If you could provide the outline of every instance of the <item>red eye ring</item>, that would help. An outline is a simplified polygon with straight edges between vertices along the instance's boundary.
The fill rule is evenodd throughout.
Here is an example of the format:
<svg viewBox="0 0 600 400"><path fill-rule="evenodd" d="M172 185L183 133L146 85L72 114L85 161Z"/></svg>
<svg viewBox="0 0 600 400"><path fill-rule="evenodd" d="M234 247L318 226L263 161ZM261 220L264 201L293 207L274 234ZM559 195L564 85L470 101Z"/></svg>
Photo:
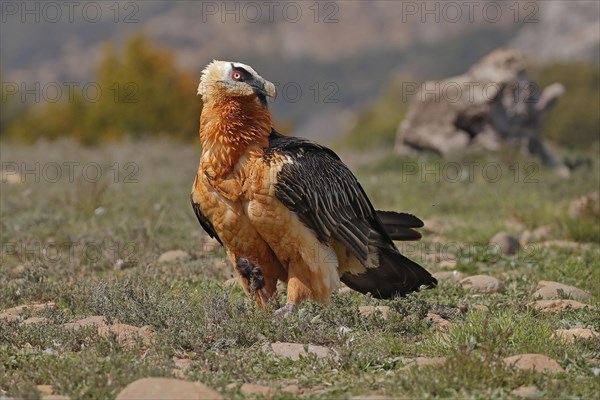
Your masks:
<svg viewBox="0 0 600 400"><path fill-rule="evenodd" d="M241 80L242 76L239 72L235 71L232 74L232 78L237 81Z"/></svg>

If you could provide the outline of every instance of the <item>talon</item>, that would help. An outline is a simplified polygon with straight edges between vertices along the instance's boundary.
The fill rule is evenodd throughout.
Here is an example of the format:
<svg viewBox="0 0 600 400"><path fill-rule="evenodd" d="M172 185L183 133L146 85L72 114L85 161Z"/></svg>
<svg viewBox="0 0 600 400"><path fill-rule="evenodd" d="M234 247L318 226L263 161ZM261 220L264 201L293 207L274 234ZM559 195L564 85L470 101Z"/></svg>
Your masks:
<svg viewBox="0 0 600 400"><path fill-rule="evenodd" d="M297 305L293 303L286 303L284 306L276 310L275 313L277 315L283 316L285 317L297 311Z"/></svg>
<svg viewBox="0 0 600 400"><path fill-rule="evenodd" d="M248 292L251 296L255 296L260 305L265 306L269 303L274 294L270 294L266 288L265 278L259 265L248 258L242 257L237 259L235 267L239 275L245 282Z"/></svg>
<svg viewBox="0 0 600 400"><path fill-rule="evenodd" d="M265 289L261 289L257 291L256 290L256 295L260 304L264 306L267 306L269 303L271 299L271 298Z"/></svg>

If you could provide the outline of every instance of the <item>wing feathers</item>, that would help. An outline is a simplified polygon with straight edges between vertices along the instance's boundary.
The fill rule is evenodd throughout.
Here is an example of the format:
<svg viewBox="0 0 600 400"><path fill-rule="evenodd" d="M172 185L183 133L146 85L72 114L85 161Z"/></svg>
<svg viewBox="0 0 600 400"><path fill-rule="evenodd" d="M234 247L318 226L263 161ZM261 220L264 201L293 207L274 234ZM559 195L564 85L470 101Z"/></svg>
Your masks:
<svg viewBox="0 0 600 400"><path fill-rule="evenodd" d="M191 197L191 203L198 220L202 227L209 236L216 239L222 246L223 244L221 240L215 230L212 224L203 214L198 204L194 202L192 194Z"/></svg>
<svg viewBox="0 0 600 400"><path fill-rule="evenodd" d="M420 228L424 226L423 221L413 215L405 213L399 213L391 211L382 211L378 210L377 215L384 226L386 231L393 240L405 241L412 240L418 240L422 237L420 233L411 228Z"/></svg>
<svg viewBox="0 0 600 400"><path fill-rule="evenodd" d="M333 238L342 242L362 262L366 262L368 255L369 236L373 236L372 227L378 224L374 217L374 212L356 179L334 153L323 147L299 138L287 138L273 133L269 148L266 152L266 158L282 153L294 161L283 165L277 177L276 196L287 207L298 215L301 221L315 232L319 240L325 243ZM365 221L362 225L356 221Z"/></svg>
<svg viewBox="0 0 600 400"><path fill-rule="evenodd" d="M431 276L428 272L416 263L396 252L379 249L380 264L378 268L370 268L360 275L356 275L346 274L341 277L341 281L351 288L363 293L369 293L377 298L388 298L405 295L411 292L419 290L425 287L435 287L437 284L437 280Z"/></svg>
<svg viewBox="0 0 600 400"><path fill-rule="evenodd" d="M388 297L416 290L422 285L435 286L436 282L426 270L401 255L393 243L392 238L399 240L412 240L420 238L420 234L412 229L423 225L421 220L409 214L375 211L358 181L350 171L331 150L303 139L283 136L274 131L271 135L269 148L265 149L265 160L269 162L279 160L292 160L282 164L275 186L275 195L289 210L297 214L300 220L309 228L313 230L320 241L326 243L333 239L342 243L364 266L369 260L369 253L375 247L379 257L379 268L368 268L368 272L358 275L344 274L341 279L353 289L380 297Z"/></svg>

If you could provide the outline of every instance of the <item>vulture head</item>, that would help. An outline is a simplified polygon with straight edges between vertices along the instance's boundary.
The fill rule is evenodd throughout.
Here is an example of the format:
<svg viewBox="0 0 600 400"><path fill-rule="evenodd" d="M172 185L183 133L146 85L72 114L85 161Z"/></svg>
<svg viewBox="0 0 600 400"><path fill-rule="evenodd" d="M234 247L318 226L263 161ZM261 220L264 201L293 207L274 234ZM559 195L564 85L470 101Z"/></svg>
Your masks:
<svg viewBox="0 0 600 400"><path fill-rule="evenodd" d="M245 97L254 96L259 100L261 104L266 106L266 97L276 98L276 92L275 85L261 77L253 68L243 63L214 60L203 70L198 88L198 93L205 103L220 97Z"/></svg>

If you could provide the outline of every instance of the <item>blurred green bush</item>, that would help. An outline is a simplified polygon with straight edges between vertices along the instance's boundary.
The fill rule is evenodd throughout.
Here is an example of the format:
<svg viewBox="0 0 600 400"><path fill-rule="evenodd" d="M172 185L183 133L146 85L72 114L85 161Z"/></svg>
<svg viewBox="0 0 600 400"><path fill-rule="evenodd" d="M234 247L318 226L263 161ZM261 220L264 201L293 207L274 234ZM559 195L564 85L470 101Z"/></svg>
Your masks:
<svg viewBox="0 0 600 400"><path fill-rule="evenodd" d="M154 46L140 34L130 37L121 55L113 45L107 45L97 70L94 85L101 89L101 95L86 96L84 90L75 90L71 99L64 95L60 102L52 103L28 104L24 110L23 104L19 104L20 96L2 96L3 106L10 111L3 118L2 137L17 142L32 142L41 137L52 139L60 137L71 137L85 144L92 144L107 140L125 137L138 138L148 136L168 135L183 138L194 138L197 133L201 101L196 95L198 78L189 73L181 71L176 67L171 52Z"/></svg>
<svg viewBox="0 0 600 400"><path fill-rule="evenodd" d="M356 123L349 133L340 139L337 145L354 149L365 149L382 148L387 147L391 149L394 145L396 135L399 124L405 116L408 107L408 103L402 101L401 84L395 83L386 88L381 95L365 107L359 114Z"/></svg>
<svg viewBox="0 0 600 400"><path fill-rule="evenodd" d="M566 92L558 101L545 123L542 136L562 146L573 148L587 149L592 147L600 141L600 68L596 65L585 63L553 63L551 64L537 66L530 69L532 79L542 88L554 82L560 82L565 86Z"/></svg>

